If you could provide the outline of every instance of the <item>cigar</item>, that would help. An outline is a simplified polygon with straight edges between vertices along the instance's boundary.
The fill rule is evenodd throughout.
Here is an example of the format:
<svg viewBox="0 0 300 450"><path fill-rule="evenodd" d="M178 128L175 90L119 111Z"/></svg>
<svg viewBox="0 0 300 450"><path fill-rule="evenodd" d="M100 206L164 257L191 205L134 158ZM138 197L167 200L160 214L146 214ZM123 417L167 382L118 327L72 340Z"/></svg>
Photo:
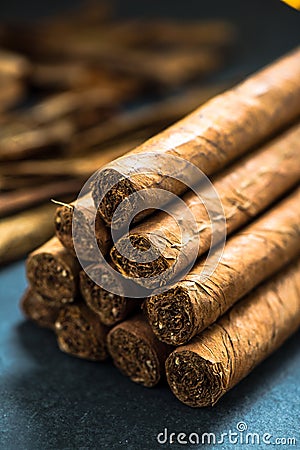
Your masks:
<svg viewBox="0 0 300 450"><path fill-rule="evenodd" d="M190 47L214 47L227 48L234 44L236 37L236 31L233 25L227 21L211 19L211 20L192 21L190 20L185 22L173 20L156 20L146 21L139 21L137 24L140 28L141 39L147 39L147 43L151 46L156 45L163 46Z"/></svg>
<svg viewBox="0 0 300 450"><path fill-rule="evenodd" d="M212 406L227 392L251 372L255 367L283 344L300 326L300 260L290 265L285 271L281 272L274 278L264 284L236 305L222 318L186 345L176 349L171 353L166 362L166 370L168 382L173 392L180 401L192 407Z"/></svg>
<svg viewBox="0 0 300 450"><path fill-rule="evenodd" d="M74 301L78 295L78 281L80 266L76 259L64 248L56 237L54 237L28 256L26 264L26 269L27 277L32 288L41 295L51 300L52 304L60 306L66 303L70 303Z"/></svg>
<svg viewBox="0 0 300 450"><path fill-rule="evenodd" d="M213 323L232 306L235 302L268 277L285 266L289 261L300 253L300 187L288 197L243 230L229 239L225 247L222 257L214 271L208 278L204 279L202 272L206 261L200 260L194 267L190 273L168 291L151 297L146 302L146 313L152 328L157 337L164 342L174 345L184 344L197 334Z"/></svg>
<svg viewBox="0 0 300 450"><path fill-rule="evenodd" d="M4 76L12 78L22 78L28 74L30 70L30 64L28 60L23 56L13 52L1 49L0 50L0 76Z"/></svg>
<svg viewBox="0 0 300 450"><path fill-rule="evenodd" d="M99 316L99 320L105 325L112 326L125 319L134 312L138 310L141 305L141 301L136 299L130 299L122 295L118 295L107 291L96 283L82 270L80 273L80 289L82 296L89 308L95 312ZM97 278L102 280L111 276L104 266L99 264L98 266L94 266L90 269L92 273L97 274ZM122 292L122 288L117 279L113 282L118 283L118 287Z"/></svg>
<svg viewBox="0 0 300 450"><path fill-rule="evenodd" d="M124 375L129 377L133 381L147 387L153 387L160 381L165 371L164 366L166 358L170 352L171 348L157 340L150 327L143 315L139 314L115 326L109 333L107 339L108 350L116 366Z"/></svg>
<svg viewBox="0 0 300 450"><path fill-rule="evenodd" d="M126 110L115 114L103 123L83 131L73 139L72 145L76 148L87 147L92 147L122 135L131 133L134 131L148 127L155 127L161 130L163 127L171 125L175 121L180 119L187 114L193 111L198 105L203 103L226 89L232 83L228 82L208 84L201 87L196 87L187 89L182 93L176 95L172 95L147 105L131 110Z"/></svg>
<svg viewBox="0 0 300 450"><path fill-rule="evenodd" d="M122 176L127 170L127 163L132 168L133 162L129 163L120 158L114 161L111 166L101 173L93 188L93 197L96 205L100 204L99 211L105 221L110 225L114 213L121 202L131 194L142 189L149 189L158 185L161 189L165 189L177 195L181 194L187 189L182 183L171 176L187 170L185 161L191 162L202 170L206 175L210 175L219 170L233 160L281 129L300 114L300 89L298 81L300 74L300 49L295 51L249 78L244 82L232 89L214 98L185 118L151 139L127 155L137 156L157 150L163 155L179 156L184 160L179 168L179 163L173 164L170 160L169 171L169 176L136 173L129 178ZM123 211L121 216L115 218L114 225L119 227L129 219ZM116 179L116 173L122 178L99 202L111 181ZM149 167L154 165L149 157ZM198 180L190 180L194 183Z"/></svg>
<svg viewBox="0 0 300 450"><path fill-rule="evenodd" d="M1 220L0 225L0 265L6 264L15 260L19 259L36 248L52 236L54 232L54 228L52 219L55 209L54 205L48 203Z"/></svg>
<svg viewBox="0 0 300 450"><path fill-rule="evenodd" d="M108 328L103 326L100 322L97 315L92 312L87 306L82 303L74 305L67 305L62 308L55 323L55 330L60 350L73 356L93 361L104 361L108 356L106 345L106 339Z"/></svg>
<svg viewBox="0 0 300 450"><path fill-rule="evenodd" d="M0 74L0 113L8 110L22 101L25 96L26 90L25 85L21 80L15 79L1 78Z"/></svg>
<svg viewBox="0 0 300 450"><path fill-rule="evenodd" d="M35 186L40 185L45 182L51 181L54 177L48 178L50 177L45 177L37 175L33 175L29 177L27 176L19 176L15 174L9 175L4 175L0 174L0 189L3 193L6 192L14 192L19 191L20 194L24 190ZM3 165L1 164L1 168L5 166ZM9 164L15 164L10 162ZM15 163L18 164L20 163Z"/></svg>
<svg viewBox="0 0 300 450"><path fill-rule="evenodd" d="M72 124L69 120L65 119L47 125L34 128L32 128L32 124L20 123L8 124L2 127L0 138L0 161L19 160L17 159L27 158L36 154L45 153L48 149L61 151L63 145L67 143L74 132L74 128Z"/></svg>
<svg viewBox="0 0 300 450"><path fill-rule="evenodd" d="M47 176L51 178L62 177L77 177L82 179L82 183L98 168L105 165L113 159L125 153L142 140L137 138L132 140L125 140L117 144L108 146L96 152L89 154L88 158L80 156L50 159L34 159L18 161L11 161L1 164L0 171L0 178L11 176L18 177L18 181L22 177L27 177L31 179L34 176L41 176L45 180ZM90 150L86 145L82 145L81 150L86 152ZM82 135L79 132L77 136Z"/></svg>
<svg viewBox="0 0 300 450"><path fill-rule="evenodd" d="M126 23L112 23L106 26L88 27L84 25L57 30L33 30L20 44L16 43L16 48L25 52L36 59L45 59L45 55L51 60L88 62L94 66L99 66L111 71L136 78L140 77L147 83L162 83L166 86L166 78L164 70L170 75L169 86L188 81L197 74L210 73L224 61L224 50L232 46L233 40L232 26L226 30L227 37L222 42L220 37L210 38L207 33L206 43L193 45L178 45L178 41L173 40L174 44L159 41L153 42L153 36L148 40L144 32L136 32L136 28L141 28L142 22L137 21ZM151 45L145 45L147 39ZM224 34L225 28L220 33ZM157 48L152 48L154 43ZM151 66L150 60L154 60ZM157 72L153 69L157 67Z"/></svg>
<svg viewBox="0 0 300 450"><path fill-rule="evenodd" d="M77 89L101 83L108 84L109 78L109 74L103 70L97 70L77 61L71 61L63 62L59 61L54 64L49 62L37 62L33 65L29 81L35 87L42 89L57 89L64 90Z"/></svg>
<svg viewBox="0 0 300 450"><path fill-rule="evenodd" d="M56 43L55 47L64 46L66 40L68 40L68 36L73 34L76 37L76 33L80 36L83 30L87 31L91 29L98 29L103 26L104 21L110 16L108 4L96 2L92 6L90 1L90 5L75 9L70 10L63 14L53 17L44 19L34 24L9 24L1 30L3 35L3 42L8 46L19 51L25 52L31 56L39 56L43 59L51 57L51 44Z"/></svg>
<svg viewBox="0 0 300 450"><path fill-rule="evenodd" d="M110 108L115 107L130 97L136 88L136 83L126 80L119 80L108 79L106 82L102 81L95 85L87 86L77 90L71 90L55 94L43 100L26 111L26 119L31 121L36 124L43 124L60 119L68 115L79 116L75 122L78 122L80 118L90 111L99 108Z"/></svg>
<svg viewBox="0 0 300 450"><path fill-rule="evenodd" d="M101 62L106 69L110 70L114 70L122 74L135 76L142 80L155 86L163 87L164 89L177 87L189 81L201 78L213 73L219 69L224 65L225 59L223 53L219 49L209 48L186 48L181 50L177 48L172 51L163 51L159 52L150 50L146 52L142 50L134 49L115 48L113 51L109 48L101 53L102 58ZM88 56L97 58L97 54Z"/></svg>
<svg viewBox="0 0 300 450"><path fill-rule="evenodd" d="M75 179L67 180L51 182L37 186L30 187L21 191L17 190L12 192L0 194L0 218L37 205L46 201L50 201L51 198L56 197L63 197L73 195L82 187L82 180Z"/></svg>
<svg viewBox="0 0 300 450"><path fill-rule="evenodd" d="M39 326L43 328L46 328L54 330L54 326L58 316L60 308L54 306L46 299L37 293L32 290L33 289L28 288L25 292L21 300L20 307L25 316Z"/></svg>
<svg viewBox="0 0 300 450"><path fill-rule="evenodd" d="M76 245L77 251L80 250L81 257L87 261L92 259L94 259L94 235L95 235L98 246L103 255L106 255L111 246L111 238L110 231L105 225L99 214L97 214L92 200L90 196L87 196L79 200L80 209L78 208L76 212L76 218L78 221ZM62 244L72 255L76 255L74 246L73 235L73 217L74 209L76 206L76 201L72 202L72 203L59 206L56 211L54 220L56 236Z"/></svg>
<svg viewBox="0 0 300 450"><path fill-rule="evenodd" d="M130 48L147 50L155 49L159 50L177 48L208 48L212 49L219 48L224 50L232 47L237 37L235 27L229 22L222 20L206 20L179 22L175 20L157 19L143 20L139 19L112 22L107 25L102 26L101 30L102 38L107 42L112 42L116 45L129 47ZM95 34L90 34L90 43L93 44L96 39ZM95 39L91 42L92 37ZM91 45L96 49L95 45Z"/></svg>
<svg viewBox="0 0 300 450"><path fill-rule="evenodd" d="M239 161L213 180L215 189L218 194L223 207L226 223L226 231L228 235L248 222L285 193L294 187L300 180L300 125L298 124L258 150L245 157ZM144 263L134 261L134 257L128 258L121 255L130 255L130 248L127 236L119 240L118 247L114 246L111 251L111 258L118 270L125 276L137 278L142 278L141 283L149 288L154 287L153 283L157 283L156 279L150 278L161 274L160 284L162 284L164 272L173 266L174 273L180 273L192 260L193 254L191 247L199 244L198 257L210 248L212 235L211 219L203 202L194 192L188 192L183 198L186 205L195 218L199 230L191 229L186 230L185 240L189 245L183 246L181 230L175 220L169 214L161 212L153 216L130 231L130 241L134 248L139 250L152 247L153 254L156 258ZM180 204L172 209L177 217L185 218L185 208ZM194 240L195 230L199 234L198 242Z"/></svg>

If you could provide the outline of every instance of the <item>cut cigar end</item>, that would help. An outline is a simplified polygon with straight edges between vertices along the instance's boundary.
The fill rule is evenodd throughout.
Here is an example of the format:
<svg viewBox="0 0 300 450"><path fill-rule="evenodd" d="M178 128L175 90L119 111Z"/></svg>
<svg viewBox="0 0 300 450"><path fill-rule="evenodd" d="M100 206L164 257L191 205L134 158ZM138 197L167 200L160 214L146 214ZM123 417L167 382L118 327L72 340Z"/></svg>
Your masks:
<svg viewBox="0 0 300 450"><path fill-rule="evenodd" d="M60 350L73 356L94 361L101 361L106 359L108 355L106 347L106 327L103 327L99 322L97 317L83 305L70 305L63 308L60 313L55 324L55 329Z"/></svg>
<svg viewBox="0 0 300 450"><path fill-rule="evenodd" d="M85 272L80 272L80 286L82 294L87 304L93 312L94 311L99 316L99 320L104 324L108 326L114 325L126 317L128 302L124 296L120 296L107 291L100 286L99 286L91 280ZM105 277L110 276L104 272L103 274L98 276Z"/></svg>
<svg viewBox="0 0 300 450"><path fill-rule="evenodd" d="M77 281L67 264L66 265L62 259L57 259L50 253L44 253L29 255L26 266L28 279L31 285L37 292L46 297L50 300L52 304L64 304L73 302L77 291Z"/></svg>
<svg viewBox="0 0 300 450"><path fill-rule="evenodd" d="M75 255L75 253L72 236L72 227L73 207L68 205L64 205L57 208L56 210L54 222L56 235L60 241L71 253Z"/></svg>
<svg viewBox="0 0 300 450"><path fill-rule="evenodd" d="M160 341L172 345L180 345L185 343L191 339L195 332L195 313L189 291L184 285L178 285L166 292L158 295L151 296L145 303L146 314L153 331Z"/></svg>
<svg viewBox="0 0 300 450"><path fill-rule="evenodd" d="M119 370L133 381L147 387L153 387L159 382L162 370L159 359L155 351L150 342L143 338L143 336L138 336L135 332L128 329L123 329L122 324L111 330L108 336L108 350L113 359L114 363Z"/></svg>
<svg viewBox="0 0 300 450"><path fill-rule="evenodd" d="M170 268L172 261L170 258L166 258L161 253L158 247L153 244L149 237L133 233L127 238L121 238L118 242L118 249L115 245L111 251L111 257L113 262L119 271L119 272L128 277L139 278L149 278L149 282L142 280L143 284L145 282L146 287L151 287L151 278L161 274ZM138 259L145 250L148 254L149 262L139 262ZM136 250L136 255L134 254Z"/></svg>
<svg viewBox="0 0 300 450"><path fill-rule="evenodd" d="M184 350L179 350L170 354L166 362L166 373L168 383L172 391L179 400L185 404L192 407L201 407L214 405L223 394L224 392L222 381L222 369L220 363L213 363L204 359L192 351Z"/></svg>
<svg viewBox="0 0 300 450"><path fill-rule="evenodd" d="M59 313L59 308L51 305L51 303L46 299L42 298L39 294L35 293L30 289L28 289L22 298L20 303L20 307L25 316L39 326L43 328L53 329Z"/></svg>
<svg viewBox="0 0 300 450"><path fill-rule="evenodd" d="M96 179L92 188L92 194L95 205L98 208L99 212L106 224L111 225L112 223L112 219L117 208L125 199L137 190L133 182L129 179L123 177L121 173L114 169L106 169L101 172L101 180ZM122 210L122 215L114 217L114 227L120 228L129 221L127 217Z"/></svg>

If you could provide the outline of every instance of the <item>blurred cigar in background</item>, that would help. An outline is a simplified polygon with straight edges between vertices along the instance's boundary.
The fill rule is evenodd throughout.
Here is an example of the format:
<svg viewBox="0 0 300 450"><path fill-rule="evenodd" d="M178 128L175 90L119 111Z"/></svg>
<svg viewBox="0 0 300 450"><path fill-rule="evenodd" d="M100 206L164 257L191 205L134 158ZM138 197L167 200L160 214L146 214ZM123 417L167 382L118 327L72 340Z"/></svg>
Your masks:
<svg viewBox="0 0 300 450"><path fill-rule="evenodd" d="M11 217L0 220L0 265L19 259L35 248L36 248L52 236L54 231L53 219L52 219L55 209L55 205L47 203L47 204L22 212Z"/></svg>

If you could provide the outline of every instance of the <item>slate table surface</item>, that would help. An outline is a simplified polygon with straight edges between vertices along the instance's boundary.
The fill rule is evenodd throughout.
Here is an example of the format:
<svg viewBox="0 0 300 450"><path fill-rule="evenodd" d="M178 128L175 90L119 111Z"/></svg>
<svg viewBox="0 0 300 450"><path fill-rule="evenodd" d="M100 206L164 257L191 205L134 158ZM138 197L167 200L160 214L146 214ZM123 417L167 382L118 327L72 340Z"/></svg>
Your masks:
<svg viewBox="0 0 300 450"><path fill-rule="evenodd" d="M164 385L150 390L134 384L120 374L110 362L99 364L78 360L61 353L58 349L53 335L49 331L40 329L24 320L18 308L19 299L26 286L24 260L0 269L0 449L16 450L55 449L112 449L199 448L236 449L253 448L300 448L299 420L300 386L300 365L299 332L287 341L284 346L257 368L213 408L193 409L181 404ZM196 17L228 17L238 25L240 33L237 58L232 66L233 73L252 72L297 45L300 37L300 14L277 0L259 0L243 2L233 0L209 2L189 1L142 2L134 0L118 1L118 10L121 16L155 16L191 18ZM171 433L214 433L219 441L222 433L235 432L240 421L246 424L248 432L257 433L262 437L264 433L270 434L270 444L248 445L242 443L234 444L225 439L223 443L199 445L171 443L159 444L156 436L167 428L168 440ZM25 20L31 17L50 14L62 8L62 3L57 0L42 2L12 0L0 3L0 18L17 18ZM275 438L285 438L296 437L297 445L275 445ZM70 7L74 2L64 0L63 7Z"/></svg>

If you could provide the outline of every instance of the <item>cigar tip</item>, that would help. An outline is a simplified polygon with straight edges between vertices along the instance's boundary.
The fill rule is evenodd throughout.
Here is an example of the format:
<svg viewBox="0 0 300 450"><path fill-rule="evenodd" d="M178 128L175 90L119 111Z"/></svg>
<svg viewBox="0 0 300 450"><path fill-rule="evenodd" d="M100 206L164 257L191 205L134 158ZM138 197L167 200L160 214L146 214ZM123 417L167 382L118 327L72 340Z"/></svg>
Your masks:
<svg viewBox="0 0 300 450"><path fill-rule="evenodd" d="M127 329L123 329L121 324L109 332L108 337L108 350L113 359L114 363L119 370L133 381L147 387L152 387L156 385L160 379L161 369L159 359L155 352L155 350L146 339Z"/></svg>
<svg viewBox="0 0 300 450"><path fill-rule="evenodd" d="M52 300L53 304L57 304L73 303L75 294L77 282L70 268L65 260L49 250L44 252L34 253L29 256L26 265L27 277L31 285L36 292Z"/></svg>
<svg viewBox="0 0 300 450"><path fill-rule="evenodd" d="M222 380L222 373L218 363L213 363L204 359L191 350L179 350L170 354L166 361L166 370L167 380L170 387L175 396L182 402L187 405L193 407L213 406L223 393Z"/></svg>
<svg viewBox="0 0 300 450"><path fill-rule="evenodd" d="M39 326L43 328L54 329L55 324L59 311L57 307L53 306L49 300L42 297L33 291L29 287L21 299L20 303L20 307L22 311L26 318L34 322Z"/></svg>
<svg viewBox="0 0 300 450"><path fill-rule="evenodd" d="M154 333L160 341L170 345L180 345L185 343L191 339L195 333L195 313L189 290L183 285L178 284L166 292L149 297L145 304L145 311L152 329Z"/></svg>
<svg viewBox="0 0 300 450"><path fill-rule="evenodd" d="M117 169L107 168L100 172L101 179L96 178L92 187L92 196L96 207L99 207L99 212L104 221L109 225L112 225L112 219L114 218L113 226L119 228L128 222L129 219L123 209L121 214L115 214L117 207L132 194L137 191L133 182L133 181L128 178L123 176ZM128 215L130 209L128 207Z"/></svg>
<svg viewBox="0 0 300 450"><path fill-rule="evenodd" d="M59 347L61 351L76 357L94 361L101 361L107 359L106 338L106 330L98 323L96 319L91 317L92 315L84 305L68 305L61 310L55 324L55 330Z"/></svg>
<svg viewBox="0 0 300 450"><path fill-rule="evenodd" d="M104 325L109 326L114 325L124 318L126 313L127 299L123 296L112 294L96 284L83 270L80 274L80 288L82 295L90 309L98 315L99 319ZM105 268L101 268L98 275L101 279L110 276L106 273Z"/></svg>
<svg viewBox="0 0 300 450"><path fill-rule="evenodd" d="M141 284L146 288L153 289L153 285L157 284L157 276L162 274L169 269L173 262L173 259L167 258L162 254L158 245L147 236L140 233L131 233L129 237L125 236L118 241L118 245L112 247L110 254L112 261L119 271L121 273L126 276L138 279L141 278ZM140 262L140 258L146 250L147 252L149 261Z"/></svg>

